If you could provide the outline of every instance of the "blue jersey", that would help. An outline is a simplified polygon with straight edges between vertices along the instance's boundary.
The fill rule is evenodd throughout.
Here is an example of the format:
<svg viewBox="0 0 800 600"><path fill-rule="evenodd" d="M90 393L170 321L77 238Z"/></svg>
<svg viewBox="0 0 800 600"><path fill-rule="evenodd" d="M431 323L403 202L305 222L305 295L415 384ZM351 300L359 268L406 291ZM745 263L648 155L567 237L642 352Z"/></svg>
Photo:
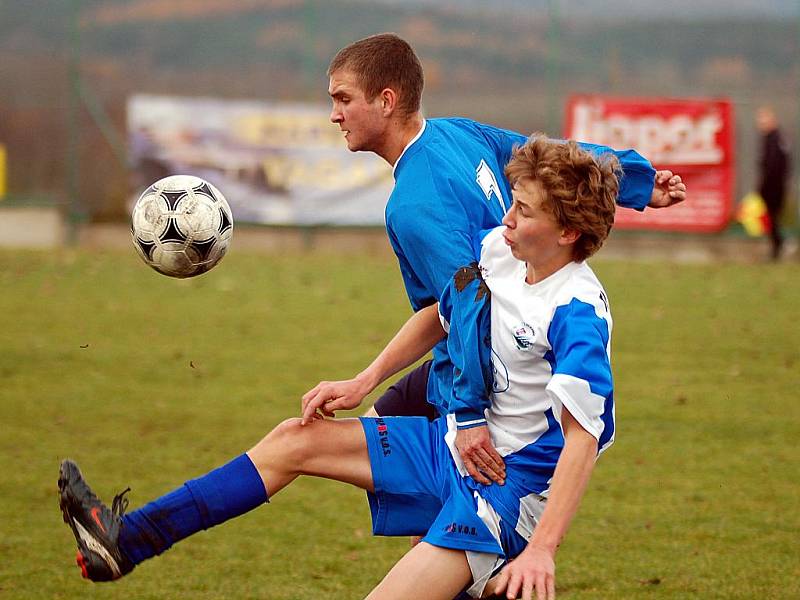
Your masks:
<svg viewBox="0 0 800 600"><path fill-rule="evenodd" d="M503 172L515 146L521 145L528 139L523 135L461 118L427 119L420 133L404 150L394 167L395 187L386 205L386 225L390 242L397 256L408 297L415 311L436 302L458 269L475 261L473 243L478 232L498 226L511 203L511 191ZM655 172L650 163L632 150L618 152L604 146L580 145L596 154L611 152L619 158L623 171L618 205L642 210L650 200ZM433 363L428 384L428 400L443 414L450 412L450 402L454 379L446 342L442 341L433 350ZM477 388L475 382L462 381L461 405L453 409L459 421L475 419L490 402L485 390ZM486 315L478 311L473 314L465 312L464 319L486 319Z"/></svg>

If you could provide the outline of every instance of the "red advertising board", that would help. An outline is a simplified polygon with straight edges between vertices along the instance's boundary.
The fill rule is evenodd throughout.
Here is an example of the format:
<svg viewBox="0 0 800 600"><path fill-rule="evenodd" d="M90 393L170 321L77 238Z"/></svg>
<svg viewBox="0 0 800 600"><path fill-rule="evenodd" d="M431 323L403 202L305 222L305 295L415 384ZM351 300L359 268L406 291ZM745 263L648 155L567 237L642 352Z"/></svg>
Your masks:
<svg viewBox="0 0 800 600"><path fill-rule="evenodd" d="M614 227L628 229L648 229L689 232L718 232L726 227L732 215L735 170L734 151L734 127L732 105L726 100L609 97L596 95L575 95L568 100L565 137L609 146L618 149L633 148L650 160L656 169L669 169L681 176L687 186L687 200L669 209L639 211L618 209Z"/></svg>

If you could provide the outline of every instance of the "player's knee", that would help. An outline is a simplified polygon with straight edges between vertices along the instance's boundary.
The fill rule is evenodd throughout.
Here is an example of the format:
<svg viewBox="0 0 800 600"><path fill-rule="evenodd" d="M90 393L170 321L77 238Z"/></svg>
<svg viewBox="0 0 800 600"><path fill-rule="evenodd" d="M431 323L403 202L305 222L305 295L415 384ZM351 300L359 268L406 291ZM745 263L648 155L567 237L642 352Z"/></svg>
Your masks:
<svg viewBox="0 0 800 600"><path fill-rule="evenodd" d="M271 442L284 454L289 456L294 464L301 467L313 450L312 443L311 444L313 433L311 430L314 424L302 425L300 418L290 418L280 423L267 437L272 437Z"/></svg>
<svg viewBox="0 0 800 600"><path fill-rule="evenodd" d="M263 456L287 466L291 465L299 467L308 455L310 449L308 426L301 425L301 418L291 418L282 422L271 431L251 450L251 454L259 457Z"/></svg>
<svg viewBox="0 0 800 600"><path fill-rule="evenodd" d="M303 426L301 424L301 419L297 417L289 418L283 421L275 427L271 433L279 436L288 437L296 435Z"/></svg>
<svg viewBox="0 0 800 600"><path fill-rule="evenodd" d="M307 431L306 426L301 425L301 418L290 418L285 420L275 427L268 437L273 437L288 445L293 445L301 442L306 436Z"/></svg>

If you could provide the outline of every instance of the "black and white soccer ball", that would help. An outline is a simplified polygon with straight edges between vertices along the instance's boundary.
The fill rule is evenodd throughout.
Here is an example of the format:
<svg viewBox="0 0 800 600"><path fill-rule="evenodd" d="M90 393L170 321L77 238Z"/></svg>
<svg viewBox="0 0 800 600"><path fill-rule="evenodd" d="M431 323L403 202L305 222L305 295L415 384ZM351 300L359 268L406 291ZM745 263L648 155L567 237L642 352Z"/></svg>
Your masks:
<svg viewBox="0 0 800 600"><path fill-rule="evenodd" d="M198 177L187 175L174 175L159 180L142 193L133 208L131 229L135 248L145 263L160 273L177 278L188 278L204 273L216 265L224 256L232 239L233 221L230 207L221 192L210 183Z"/></svg>

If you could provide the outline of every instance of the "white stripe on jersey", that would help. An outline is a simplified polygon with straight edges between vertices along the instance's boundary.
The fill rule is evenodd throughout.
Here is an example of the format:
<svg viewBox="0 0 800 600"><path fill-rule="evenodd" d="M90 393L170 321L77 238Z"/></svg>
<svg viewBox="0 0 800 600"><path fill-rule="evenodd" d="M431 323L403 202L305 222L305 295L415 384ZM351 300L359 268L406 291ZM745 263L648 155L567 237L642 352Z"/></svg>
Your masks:
<svg viewBox="0 0 800 600"><path fill-rule="evenodd" d="M473 576L473 584L466 590L467 594L473 597L480 598L487 583L496 569L501 566L505 559L499 555L484 552L466 551L465 554ZM478 493L474 492L477 505L477 514L497 541L498 544L502 546L500 531L500 518L492 506L481 497Z"/></svg>
<svg viewBox="0 0 800 600"><path fill-rule="evenodd" d="M605 399L599 395L592 393L589 384L586 380L564 374L555 374L548 385L547 390L552 401L554 414L560 423L562 406L566 406L570 413L581 425L589 433L599 440L604 428L604 424L602 420L602 411ZM574 398L587 398L591 398L591 402L585 403L575 402ZM609 444L599 450L604 450ZM592 410L588 415L587 410Z"/></svg>

